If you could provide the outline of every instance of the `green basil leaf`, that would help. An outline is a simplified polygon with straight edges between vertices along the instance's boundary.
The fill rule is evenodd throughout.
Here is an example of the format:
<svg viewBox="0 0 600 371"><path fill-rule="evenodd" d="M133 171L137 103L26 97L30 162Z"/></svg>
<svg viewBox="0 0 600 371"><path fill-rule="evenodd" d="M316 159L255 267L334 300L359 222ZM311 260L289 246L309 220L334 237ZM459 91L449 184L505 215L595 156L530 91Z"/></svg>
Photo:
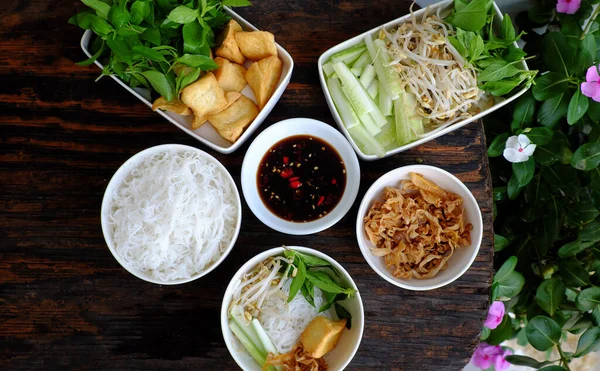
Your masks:
<svg viewBox="0 0 600 371"><path fill-rule="evenodd" d="M551 363L551 361L540 362L531 357L519 355L510 355L505 357L506 361L514 365L520 366L524 366L534 368L540 368Z"/></svg>
<svg viewBox="0 0 600 371"><path fill-rule="evenodd" d="M493 62L484 69L478 76L478 81L482 82L491 81L498 81L519 74L522 70L513 65L514 61L510 63L503 60L499 60Z"/></svg>
<svg viewBox="0 0 600 371"><path fill-rule="evenodd" d="M591 287L581 291L577 296L575 302L576 308L583 312L586 312L594 309L598 305L600 304L600 287Z"/></svg>
<svg viewBox="0 0 600 371"><path fill-rule="evenodd" d="M313 255L304 254L296 251L296 255L303 259L307 266L312 267L326 267L331 266L333 265L329 262L323 259Z"/></svg>
<svg viewBox="0 0 600 371"><path fill-rule="evenodd" d="M324 302L318 310L318 313L320 313L327 310L331 308L336 299L336 294L325 291L322 292L324 298Z"/></svg>
<svg viewBox="0 0 600 371"><path fill-rule="evenodd" d="M305 280L304 285L302 285L301 290L300 288L302 294L304 297L311 305L312 306L316 308L314 302L314 286L309 281Z"/></svg>
<svg viewBox="0 0 600 371"><path fill-rule="evenodd" d="M352 317L352 315L341 305L336 302L334 305L337 317L341 320L342 319L347 319L346 326L347 329L351 329L352 325L351 323Z"/></svg>
<svg viewBox="0 0 600 371"><path fill-rule="evenodd" d="M508 247L509 240L504 237L500 235L494 234L494 251L497 252L502 251L507 245Z"/></svg>
<svg viewBox="0 0 600 371"><path fill-rule="evenodd" d="M184 5L180 5L174 9L170 12L167 18L172 21L181 24L185 24L190 23L196 21L199 15L197 9L192 9Z"/></svg>
<svg viewBox="0 0 600 371"><path fill-rule="evenodd" d="M581 357L589 353L600 349L600 327L592 327L587 330L583 333L579 339L576 351L574 355L576 357Z"/></svg>
<svg viewBox="0 0 600 371"><path fill-rule="evenodd" d="M196 81L199 77L201 72L201 68L189 68L186 73L181 73L177 76L176 81L176 95L179 96L179 92L187 86Z"/></svg>
<svg viewBox="0 0 600 371"><path fill-rule="evenodd" d="M154 70L148 70L141 73L148 81L154 90L168 101L172 101L175 97L174 91L173 87L167 78L164 74L158 71Z"/></svg>
<svg viewBox="0 0 600 371"><path fill-rule="evenodd" d="M567 89L568 85L569 78L559 73L555 72L550 72L541 76L536 79L536 83L532 90L533 95L536 100L541 101L557 96L564 92Z"/></svg>
<svg viewBox="0 0 600 371"><path fill-rule="evenodd" d="M559 32L549 32L544 38L542 43L544 52L543 55L544 60L550 71L560 72L562 76L568 76L570 69L574 64L574 59L576 51L568 45L565 35Z"/></svg>
<svg viewBox="0 0 600 371"><path fill-rule="evenodd" d="M489 146L488 151L488 156L491 157L497 157L501 155L502 155L506 145L506 142L509 136L509 133L502 133L495 138Z"/></svg>
<svg viewBox="0 0 600 371"><path fill-rule="evenodd" d="M507 193L510 200L515 200L519 195L523 189L524 187L519 184L515 175L513 174L510 178L507 187Z"/></svg>
<svg viewBox="0 0 600 371"><path fill-rule="evenodd" d="M223 0L222 3L224 6L233 7L243 7L253 5L247 0Z"/></svg>
<svg viewBox="0 0 600 371"><path fill-rule="evenodd" d="M457 50L459 54L465 58L469 57L468 56L468 49L457 37L453 36L448 36L448 40L453 47Z"/></svg>
<svg viewBox="0 0 600 371"><path fill-rule="evenodd" d="M110 10L111 6L106 3L102 1L98 0L81 0L85 5L95 10L97 15L105 20L108 19L108 14Z"/></svg>
<svg viewBox="0 0 600 371"><path fill-rule="evenodd" d="M117 5L113 5L108 13L108 19L111 24L116 28L120 28L125 26L131 21L131 17L128 11L123 9Z"/></svg>
<svg viewBox="0 0 600 371"><path fill-rule="evenodd" d="M153 44L157 46L161 46L161 34L159 29L157 28L147 28L140 36L141 39L148 41Z"/></svg>
<svg viewBox="0 0 600 371"><path fill-rule="evenodd" d="M107 21L99 17L94 17L92 18L91 19L91 27L93 31L104 39L107 39L108 35L112 33L114 29Z"/></svg>
<svg viewBox="0 0 600 371"><path fill-rule="evenodd" d="M594 169L600 165L600 143L586 143L581 146L576 150L571 159L571 166L579 170L588 171Z"/></svg>
<svg viewBox="0 0 600 371"><path fill-rule="evenodd" d="M217 69L218 66L210 56L185 54L179 58L176 62L185 64L191 67L197 67L204 71Z"/></svg>
<svg viewBox="0 0 600 371"><path fill-rule="evenodd" d="M535 173L535 162L533 157L529 157L528 161L516 163L512 163L513 174L518 182L519 186L523 187L527 185L532 180Z"/></svg>
<svg viewBox="0 0 600 371"><path fill-rule="evenodd" d="M566 288L562 281L557 277L552 277L554 278L544 280L537 288L535 299L536 303L547 313L551 316L553 316L561 303L565 298L565 292Z"/></svg>
<svg viewBox="0 0 600 371"><path fill-rule="evenodd" d="M132 47L132 51L140 55L149 60L159 62L166 62L164 55L160 53L160 52L148 47L142 46L137 45L137 46Z"/></svg>
<svg viewBox="0 0 600 371"><path fill-rule="evenodd" d="M533 122L535 112L535 108L536 102L531 93L528 91L520 97L516 101L513 112L513 121L511 125L511 128L513 132L522 128L531 126Z"/></svg>
<svg viewBox="0 0 600 371"><path fill-rule="evenodd" d="M149 2L142 0L136 0L131 6L130 10L131 16L131 22L138 25L145 19L149 17L152 12L152 10ZM151 23L153 22L148 22Z"/></svg>
<svg viewBox="0 0 600 371"><path fill-rule="evenodd" d="M567 117L567 121L569 125L573 125L581 119L585 114L589 106L589 102L588 97L584 96L578 88L572 97L568 106Z"/></svg>
<svg viewBox="0 0 600 371"><path fill-rule="evenodd" d="M354 290L350 288L346 289L343 288L333 281L326 273L317 271L307 271L307 278L314 286L319 288L323 291L336 294L341 293L349 295L353 294Z"/></svg>
<svg viewBox="0 0 600 371"><path fill-rule="evenodd" d="M519 48L514 46L513 44L509 45L508 44L507 51L503 55L503 59L507 61L508 62L512 62L520 60L524 58L527 54L526 52Z"/></svg>
<svg viewBox="0 0 600 371"><path fill-rule="evenodd" d="M131 66L133 62L133 55L129 47L126 42L122 39L107 39L106 42L109 47L112 51L118 58L126 63Z"/></svg>
<svg viewBox="0 0 600 371"><path fill-rule="evenodd" d="M81 66L86 66L90 65L96 61L104 51L105 49L105 43L103 40L101 48L93 55L89 58L85 60L80 62L76 62L75 64Z"/></svg>
<svg viewBox="0 0 600 371"><path fill-rule="evenodd" d="M566 90L558 95L554 96L543 102L538 112L537 116L539 123L547 127L552 128L557 125L566 114L567 114L569 103L571 96Z"/></svg>
<svg viewBox="0 0 600 371"><path fill-rule="evenodd" d="M502 21L501 28L501 38L511 40L515 38L515 30L511 19L509 15L505 13Z"/></svg>
<svg viewBox="0 0 600 371"><path fill-rule="evenodd" d="M562 246L558 251L558 257L565 258L569 257L574 256L595 244L593 241L583 242L579 239L568 243Z"/></svg>
<svg viewBox="0 0 600 371"><path fill-rule="evenodd" d="M297 259L293 262L296 266L296 275L293 279L290 288L287 303L291 302L293 300L297 293L304 284L304 282L307 277L307 272L304 263L301 259Z"/></svg>
<svg viewBox="0 0 600 371"><path fill-rule="evenodd" d="M566 260L560 260L559 265L559 270L562 278L564 282L567 286L575 288L580 287L584 287L590 284L589 274L586 269L580 266L577 262Z"/></svg>
<svg viewBox="0 0 600 371"><path fill-rule="evenodd" d="M196 54L200 54L208 56L210 55L210 47L209 43L207 39L208 35L207 29L202 27L199 22L192 22L184 25L183 27L184 51L186 53Z"/></svg>
<svg viewBox="0 0 600 371"><path fill-rule="evenodd" d="M95 17L99 17L96 15L91 13L83 12L82 12L71 17L68 21L68 23L78 26L84 30L91 29L92 25L92 19Z"/></svg>
<svg viewBox="0 0 600 371"><path fill-rule="evenodd" d="M455 10L453 14L446 18L445 21L461 29L469 31L478 31L485 26L487 18L487 14L491 1L487 0L473 0L465 6Z"/></svg>
<svg viewBox="0 0 600 371"><path fill-rule="evenodd" d="M541 351L545 351L558 344L561 334L561 330L558 324L553 320L545 316L536 316L529 321L526 327L526 332L527 338L532 346L536 349Z"/></svg>

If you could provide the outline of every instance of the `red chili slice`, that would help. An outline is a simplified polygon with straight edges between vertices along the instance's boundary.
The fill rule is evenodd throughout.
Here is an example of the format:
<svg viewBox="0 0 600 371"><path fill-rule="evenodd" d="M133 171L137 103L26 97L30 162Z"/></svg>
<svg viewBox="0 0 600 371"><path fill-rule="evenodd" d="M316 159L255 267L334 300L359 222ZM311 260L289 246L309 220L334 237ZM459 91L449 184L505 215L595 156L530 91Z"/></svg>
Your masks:
<svg viewBox="0 0 600 371"><path fill-rule="evenodd" d="M289 157L285 156L283 158L283 163L286 164L289 162Z"/></svg>
<svg viewBox="0 0 600 371"><path fill-rule="evenodd" d="M324 196L320 196L320 197L317 203L317 206L320 206L323 202L325 198Z"/></svg>
<svg viewBox="0 0 600 371"><path fill-rule="evenodd" d="M295 176L290 178L289 179L290 182L297 181L301 178L299 176Z"/></svg>
<svg viewBox="0 0 600 371"><path fill-rule="evenodd" d="M291 188L296 189L300 187L301 185L301 184L298 180L290 182L290 186Z"/></svg>
<svg viewBox="0 0 600 371"><path fill-rule="evenodd" d="M336 178L332 178L331 183L333 185L337 184L337 182Z"/></svg>
<svg viewBox="0 0 600 371"><path fill-rule="evenodd" d="M286 179L293 175L293 170L290 168L284 168L281 172L280 174L282 178Z"/></svg>

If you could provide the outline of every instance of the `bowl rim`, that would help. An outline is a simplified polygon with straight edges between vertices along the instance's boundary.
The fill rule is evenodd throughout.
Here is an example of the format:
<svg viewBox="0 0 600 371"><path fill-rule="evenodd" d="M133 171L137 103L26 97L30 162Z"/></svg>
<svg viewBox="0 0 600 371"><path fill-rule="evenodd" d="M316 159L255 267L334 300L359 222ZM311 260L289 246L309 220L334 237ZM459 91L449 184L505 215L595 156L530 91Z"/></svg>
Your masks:
<svg viewBox="0 0 600 371"><path fill-rule="evenodd" d="M161 116L187 134L210 148L224 154L229 154L234 152L251 137L254 132L262 125L285 91L291 79L294 67L294 61L292 57L286 49L276 42L276 46L278 51L278 56L284 63L288 62L290 67L288 72L280 77L280 82L262 110L260 110L259 114L244 131L238 140L228 146L223 146L204 137L195 132L161 110L152 111ZM258 28L227 6L224 6L225 11L245 29L247 28L251 31L257 31ZM146 105L151 108L152 102L130 87L117 76L111 75L110 77ZM88 49L91 38L93 33L92 30L85 30L80 41L80 46L82 50L89 58L93 55ZM102 70L104 66L97 60L93 63Z"/></svg>
<svg viewBox="0 0 600 371"><path fill-rule="evenodd" d="M271 125L258 135L249 146L242 162L241 179L242 192L248 206L254 215L265 225L276 231L292 235L307 235L317 233L330 228L342 219L347 214L354 204L358 195L360 179L360 166L356 154L347 140L338 130L324 122L310 118L298 117L283 120ZM261 159L268 149L281 140L296 134L290 134L280 139L266 141L271 143L263 152L258 142L264 138L268 137L271 133L284 127L293 126L299 122L322 127L327 135L306 134L312 135L328 142L338 153L345 163L346 169L346 187L341 199L328 215L333 215L333 211L339 208L340 212L338 216L330 218L323 217L310 222L302 223L289 222L272 213L261 200L258 209L248 201L249 196L258 193L256 182L256 171L250 171L250 156L260 152ZM328 138L337 137L348 152L348 156L344 157L339 148L333 145ZM277 222L272 222L262 217L259 211L263 210L276 217ZM253 173L252 180L243 174ZM302 229L297 228L302 225Z"/></svg>
<svg viewBox="0 0 600 371"><path fill-rule="evenodd" d="M281 246L266 250L254 256L241 266L232 277L225 290L222 300L220 314L221 330L224 341L228 351L238 366L245 370L240 361L237 355L238 351L230 344L234 336L229 329L227 325L228 321L228 308L231 301L232 293L234 285L241 275L247 272L257 264L269 257L278 255L282 253L287 249L292 249L307 254L311 254L326 260L342 273L342 275L356 292L352 300L357 300L360 313L360 320L355 323L353 321L353 327L358 326L359 333L358 340L353 347L346 362L340 370L342 370L348 366L357 352L363 337L365 318L363 302L358 287L346 269L338 262L327 254L312 248L301 246Z"/></svg>
<svg viewBox="0 0 600 371"><path fill-rule="evenodd" d="M389 283L401 288L414 291L426 291L436 289L447 285L453 282L462 276L472 265L478 255L481 246L483 235L483 220L480 208L476 199L472 193L461 180L449 172L436 166L426 165L408 165L396 168L387 172L379 177L369 188L366 192L360 204L358 209L355 230L357 242L362 255L373 271ZM468 196L462 198L467 200L475 205L476 214L470 221L471 224L478 223L481 228L475 239L472 239L473 248L468 263L463 266L457 273L446 280L439 283L425 286L415 286L409 283L409 280L402 280L390 277L372 263L372 256L367 245L368 239L366 244L361 237L364 229L363 216L366 210L376 197L375 190L381 183L383 178L391 175L397 173L419 172L420 169L425 169L437 172L441 174L458 185Z"/></svg>
<svg viewBox="0 0 600 371"><path fill-rule="evenodd" d="M115 172L108 183L105 189L100 210L101 228L104 239L109 250L117 262L129 273L138 278L151 283L162 285L177 285L187 283L203 277L215 269L222 263L232 250L237 240L241 228L242 216L242 205L239 191L231 175L224 166L215 158L206 152L191 146L179 144L163 144L147 148L135 154L125 161ZM128 266L121 258L118 254L115 249L113 240L110 236L110 232L104 209L108 208L112 199L112 192L109 191L117 188L133 167L136 162L149 155L154 153L170 150L189 151L196 152L202 157L213 163L223 172L233 188L238 209L237 214L237 219L234 233L229 244L220 257L212 264L201 272L189 278L172 281L163 281L144 275Z"/></svg>
<svg viewBox="0 0 600 371"><path fill-rule="evenodd" d="M366 35L377 33L382 27L388 29L406 22L411 16L410 11L409 13L361 33L353 37L333 46L320 55L317 65L319 78L324 96L332 116L338 127L350 143L360 159L367 161L376 161L399 153L428 142L467 125L485 116L515 100L526 92L529 89L524 88L516 92L483 111L469 118L457 122L431 135L424 137L390 150L386 151L384 156L380 158L375 155L366 154L360 149L346 128L333 102L327 85L322 66L331 55L338 51L344 50L361 42ZM444 8L453 4L454 0L444 0L412 12L417 16L423 14L427 8L434 11L438 8ZM503 14L498 7L495 1L492 2L495 10L494 24L502 22ZM529 70L527 63L523 61L517 65L524 70ZM512 44L519 49L521 49L516 42Z"/></svg>

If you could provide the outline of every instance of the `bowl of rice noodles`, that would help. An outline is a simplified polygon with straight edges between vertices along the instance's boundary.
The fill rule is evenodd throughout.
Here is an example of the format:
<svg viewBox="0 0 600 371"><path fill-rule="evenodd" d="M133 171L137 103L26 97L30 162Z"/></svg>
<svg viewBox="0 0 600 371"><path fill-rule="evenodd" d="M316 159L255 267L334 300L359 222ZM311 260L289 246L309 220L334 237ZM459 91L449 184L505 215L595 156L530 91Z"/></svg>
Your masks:
<svg viewBox="0 0 600 371"><path fill-rule="evenodd" d="M398 168L383 175L368 189L359 207L356 224L356 233L359 246L364 258L374 271L387 281L401 288L418 291L435 289L453 282L467 271L477 256L482 239L483 223L481 213L476 200L467 187L455 176L439 168L425 165L412 165Z"/></svg>
<svg viewBox="0 0 600 371"><path fill-rule="evenodd" d="M364 320L363 304L356 285L346 270L332 258L314 249L296 246L283 246L264 251L251 259L238 270L231 280L225 292L221 309L221 328L226 345L232 357L243 371L280 370L306 371L343 370L350 363L358 348L363 334ZM307 260L306 271L309 276L316 271L320 275L326 273L335 281L330 283L346 291L350 295L338 294L334 306L323 309L328 297L326 290L310 285L312 303L308 302L304 285L290 301L290 290L294 290L294 279L306 275L292 265L298 262L294 257L300 255ZM311 353L304 336L319 319L332 324L343 322L333 346L318 356ZM261 348L261 344L265 344L261 360L255 345ZM317 331L316 337L327 338L329 333ZM250 331L240 329L235 322L242 328L249 327ZM237 310L241 319L235 320ZM253 326L259 333L253 335ZM321 268L309 267L313 263Z"/></svg>

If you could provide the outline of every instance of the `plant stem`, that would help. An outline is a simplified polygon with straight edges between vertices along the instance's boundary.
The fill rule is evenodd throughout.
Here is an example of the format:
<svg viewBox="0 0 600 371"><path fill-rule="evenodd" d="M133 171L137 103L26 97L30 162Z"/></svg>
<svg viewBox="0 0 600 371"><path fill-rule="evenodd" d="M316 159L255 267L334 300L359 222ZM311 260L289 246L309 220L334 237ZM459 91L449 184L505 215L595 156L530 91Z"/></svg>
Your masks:
<svg viewBox="0 0 600 371"><path fill-rule="evenodd" d="M583 40L589 31L596 18L600 12L600 6L597 6L591 16L580 38L580 40Z"/></svg>
<svg viewBox="0 0 600 371"><path fill-rule="evenodd" d="M571 371L570 367L569 366L569 362L566 357L560 345L560 343L559 342L556 346L560 356L562 364L563 364L565 368L569 371Z"/></svg>

